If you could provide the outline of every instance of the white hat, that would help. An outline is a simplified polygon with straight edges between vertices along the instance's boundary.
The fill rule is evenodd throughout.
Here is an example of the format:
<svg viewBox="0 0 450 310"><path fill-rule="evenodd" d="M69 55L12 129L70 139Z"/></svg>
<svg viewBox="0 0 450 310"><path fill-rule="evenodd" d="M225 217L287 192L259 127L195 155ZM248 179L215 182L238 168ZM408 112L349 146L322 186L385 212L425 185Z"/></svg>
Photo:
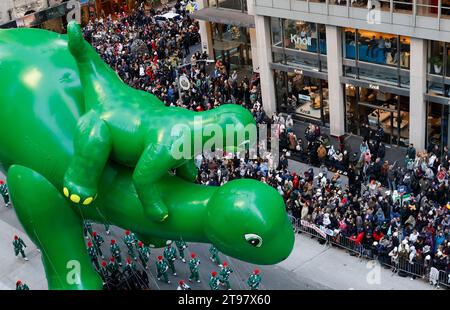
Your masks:
<svg viewBox="0 0 450 310"><path fill-rule="evenodd" d="M406 239L402 241L403 246L404 245L408 244L408 241Z"/></svg>
<svg viewBox="0 0 450 310"><path fill-rule="evenodd" d="M398 235L398 232L394 232L393 235L395 237L399 236Z"/></svg>
<svg viewBox="0 0 450 310"><path fill-rule="evenodd" d="M375 240L373 243L373 246L377 246L378 244L377 240L376 242Z"/></svg>
<svg viewBox="0 0 450 310"><path fill-rule="evenodd" d="M425 258L425 260L430 260L431 258L430 254L429 256L428 254Z"/></svg>

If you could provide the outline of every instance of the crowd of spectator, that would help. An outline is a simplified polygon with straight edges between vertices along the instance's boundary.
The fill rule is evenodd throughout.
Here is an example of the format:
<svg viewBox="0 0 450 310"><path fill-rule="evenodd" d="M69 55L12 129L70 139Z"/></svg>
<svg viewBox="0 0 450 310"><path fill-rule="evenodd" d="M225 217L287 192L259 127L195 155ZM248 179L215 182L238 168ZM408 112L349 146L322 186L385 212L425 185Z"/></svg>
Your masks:
<svg viewBox="0 0 450 310"><path fill-rule="evenodd" d="M94 47L101 56L118 74L124 82L133 87L154 94L167 105L183 107L191 110L202 111L212 109L220 105L230 103L242 105L250 110L258 123L266 121L267 117L262 107L259 80L259 75L255 73L250 76L245 75L238 78L238 72L232 69L228 60L219 60L215 62L208 58L208 54L197 51L191 50L192 46L200 44L200 39L198 22L191 19L184 6L177 4L174 8L166 6L146 12L142 6L130 13L122 13L102 19L96 19L88 23L84 29L84 36ZM170 11L179 14L180 18L172 20L158 21L156 17ZM182 76L188 79L189 83L185 88L180 87L179 82Z"/></svg>
<svg viewBox="0 0 450 310"><path fill-rule="evenodd" d="M433 147L426 153L417 153L412 145L407 149L405 161L391 163L385 160L385 146L381 139L383 135L382 128L374 132L368 132L358 150L352 152L342 138L336 147L331 139L320 132L320 127L312 124L307 127L302 138L297 138L291 115L274 114L270 119L262 108L259 78L257 74L242 77L225 61L218 61L209 66L208 54L197 52L191 53L191 47L199 42L198 24L190 18L181 5L175 8L181 20L156 23L154 16L174 9L167 7L146 13L141 7L133 12L90 22L84 29L85 36L109 65L131 86L155 94L167 105L173 105L197 111L204 111L228 103L242 105L251 110L258 123L270 123L276 131L280 140L280 149L285 150L278 163L274 163L272 157L255 159L233 157L221 159L196 158L199 171L199 184L220 185L230 180L240 178L253 178L273 186L284 198L288 211L293 217L327 228L336 236L346 237L358 244L370 254L395 265L401 257L410 262L434 267L449 271L450 227L449 180L450 152L446 147L442 152L439 147ZM287 157L296 155L308 164L321 167L320 173L315 174L312 168L302 173L289 170ZM181 89L178 82L181 76L187 77L190 88ZM335 172L332 177L328 177L329 171Z"/></svg>

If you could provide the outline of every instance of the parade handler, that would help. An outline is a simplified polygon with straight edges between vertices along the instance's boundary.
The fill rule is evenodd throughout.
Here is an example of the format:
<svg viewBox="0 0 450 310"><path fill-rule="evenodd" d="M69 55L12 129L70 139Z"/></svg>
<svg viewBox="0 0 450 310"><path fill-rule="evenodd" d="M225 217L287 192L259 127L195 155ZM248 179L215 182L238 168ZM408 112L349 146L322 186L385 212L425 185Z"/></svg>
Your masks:
<svg viewBox="0 0 450 310"><path fill-rule="evenodd" d="M0 194L2 197L4 201L6 207L10 206L10 202L8 190L6 183L2 180L0 180Z"/></svg>

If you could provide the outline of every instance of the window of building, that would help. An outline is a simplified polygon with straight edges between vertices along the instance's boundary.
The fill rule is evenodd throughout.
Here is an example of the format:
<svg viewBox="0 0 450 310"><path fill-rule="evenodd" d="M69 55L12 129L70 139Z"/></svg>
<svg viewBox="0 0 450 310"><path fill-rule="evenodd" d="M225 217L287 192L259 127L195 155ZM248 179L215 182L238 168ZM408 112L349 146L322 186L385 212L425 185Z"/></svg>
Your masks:
<svg viewBox="0 0 450 310"><path fill-rule="evenodd" d="M358 30L351 28L344 29L345 44L343 50L345 58L376 64L393 66L394 67L399 66L405 68L409 68L410 54L410 41L409 37L400 36L384 33L362 30Z"/></svg>
<svg viewBox="0 0 450 310"><path fill-rule="evenodd" d="M428 74L427 78L428 82L428 94L441 96L450 97L450 43L441 42L437 41L428 41Z"/></svg>
<svg viewBox="0 0 450 310"><path fill-rule="evenodd" d="M346 131L358 135L365 137L370 137L381 127L384 132L384 136L382 140L386 143L407 146L409 142L409 97L399 95L382 91L383 90L356 86L351 84L345 84L346 111Z"/></svg>
<svg viewBox="0 0 450 310"><path fill-rule="evenodd" d="M437 145L441 150L445 147L450 147L450 109L449 105L432 102L428 101L427 104L427 110L426 143L428 147L432 147Z"/></svg>
<svg viewBox="0 0 450 310"><path fill-rule="evenodd" d="M297 117L318 122L322 124L329 124L329 107L328 84L326 80L311 77L304 75L302 71L298 70L291 72L287 72L279 70L275 70L274 74L276 89L276 95L278 107L278 111L293 114Z"/></svg>
<svg viewBox="0 0 450 310"><path fill-rule="evenodd" d="M348 61L344 61L344 74L353 78L366 80L394 85L400 87L409 88L410 48L410 38L402 36L395 35L364 30L358 30L351 28L345 28L343 31L343 52L344 58Z"/></svg>
<svg viewBox="0 0 450 310"><path fill-rule="evenodd" d="M272 42L273 46L279 47L283 47L282 36L282 30L281 23L281 19L272 17L271 20L271 26Z"/></svg>
<svg viewBox="0 0 450 310"><path fill-rule="evenodd" d="M319 26L319 24L300 21L288 20L283 20L284 44L284 48L290 49L310 52L317 53L318 51L323 54L326 54L326 40L324 28L324 25Z"/></svg>
<svg viewBox="0 0 450 310"><path fill-rule="evenodd" d="M211 27L213 42L213 47L215 59L220 59L225 62L230 64L230 68L234 70L241 68L244 66L251 67L252 65L252 59L250 39L249 33L247 28L224 24L212 23Z"/></svg>
<svg viewBox="0 0 450 310"><path fill-rule="evenodd" d="M238 10L244 12L248 11L247 10L247 0L208 0L208 6L210 7L214 7L228 9Z"/></svg>
<svg viewBox="0 0 450 310"><path fill-rule="evenodd" d="M273 56L274 62L279 62L291 66L299 68L306 68L321 71L326 71L326 50L326 36L325 25L292 20L282 19L271 17L271 33Z"/></svg>

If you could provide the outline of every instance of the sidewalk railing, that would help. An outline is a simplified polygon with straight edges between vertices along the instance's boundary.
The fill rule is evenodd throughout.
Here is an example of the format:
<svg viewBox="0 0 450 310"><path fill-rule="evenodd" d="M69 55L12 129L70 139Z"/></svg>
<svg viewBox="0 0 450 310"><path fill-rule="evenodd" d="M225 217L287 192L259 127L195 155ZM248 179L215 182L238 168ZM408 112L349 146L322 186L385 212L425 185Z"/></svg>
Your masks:
<svg viewBox="0 0 450 310"><path fill-rule="evenodd" d="M348 237L338 234L333 236L323 233L315 224L297 219L290 215L291 222L298 227L294 227L294 231L305 233L320 240L325 241L325 245L329 246L334 245L346 250L351 254L370 260L376 260L381 264L393 269L396 273L402 273L411 277L422 279L430 283L430 268L431 267L419 262L411 262L405 258L401 258L395 263L393 263L387 253L377 256L369 249L364 248L362 244ZM450 289L450 271L439 270L439 274L437 284L438 286Z"/></svg>
<svg viewBox="0 0 450 310"><path fill-rule="evenodd" d="M438 281L439 285L446 287L448 289L450 289L450 271L444 272L446 271L440 270L439 273L439 279Z"/></svg>

